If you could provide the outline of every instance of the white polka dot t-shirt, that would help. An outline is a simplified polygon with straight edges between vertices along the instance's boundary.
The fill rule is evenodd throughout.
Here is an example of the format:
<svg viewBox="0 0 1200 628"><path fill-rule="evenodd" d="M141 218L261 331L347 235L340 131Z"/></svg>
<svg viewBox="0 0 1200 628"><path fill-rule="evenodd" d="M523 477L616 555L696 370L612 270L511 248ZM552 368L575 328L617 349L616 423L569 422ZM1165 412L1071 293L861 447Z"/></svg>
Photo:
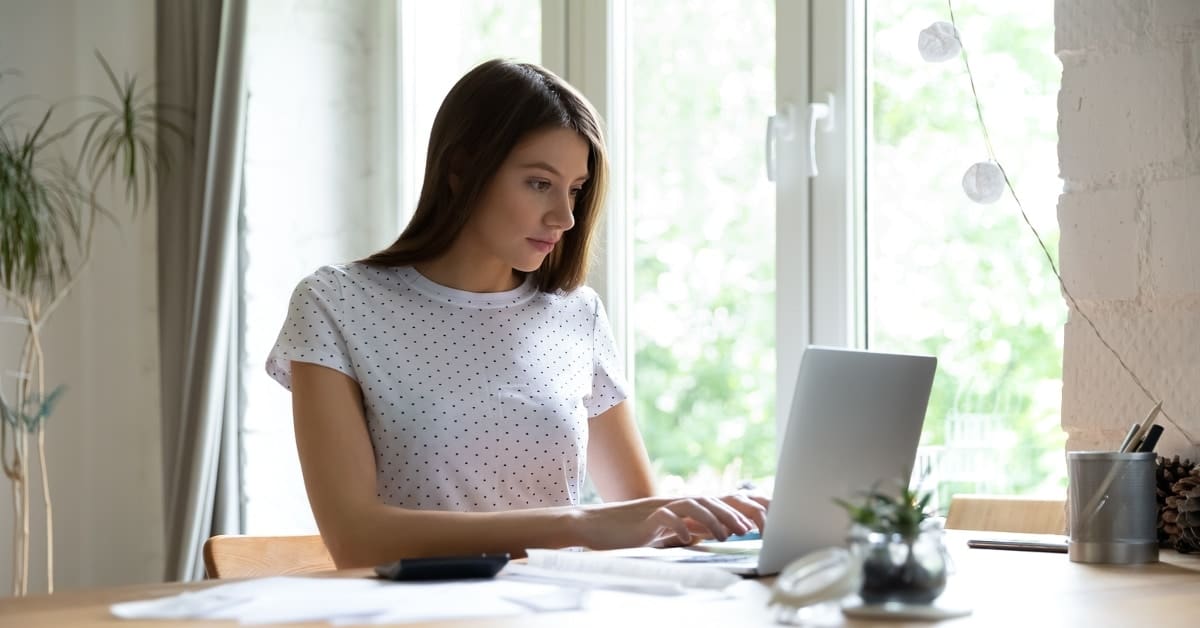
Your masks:
<svg viewBox="0 0 1200 628"><path fill-rule="evenodd" d="M566 294L540 292L529 280L515 290L497 293L470 293L435 284L411 267L384 268L352 263L323 267L299 283L291 299L288 316L267 362L268 374L290 390L292 361L315 363L342 372L357 381L362 391L367 425L375 453L378 495L384 503L407 508L431 510L488 511L576 504L586 467L587 421L625 399L628 388L620 371L612 333L599 297L587 286Z"/></svg>

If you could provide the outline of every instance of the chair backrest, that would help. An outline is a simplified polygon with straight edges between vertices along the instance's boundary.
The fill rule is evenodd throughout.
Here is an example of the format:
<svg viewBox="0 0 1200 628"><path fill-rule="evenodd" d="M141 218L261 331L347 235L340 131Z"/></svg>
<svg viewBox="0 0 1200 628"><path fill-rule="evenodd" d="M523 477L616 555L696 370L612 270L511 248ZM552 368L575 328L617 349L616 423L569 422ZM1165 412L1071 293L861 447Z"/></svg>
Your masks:
<svg viewBox="0 0 1200 628"><path fill-rule="evenodd" d="M1044 534L1064 534L1066 529L1065 499L962 494L952 496L945 527L949 529L982 530L990 531Z"/></svg>
<svg viewBox="0 0 1200 628"><path fill-rule="evenodd" d="M336 569L335 563L319 535L291 536L265 536L219 535L208 538L204 545L203 554L207 577L212 578L235 578L273 576L299 574Z"/></svg>

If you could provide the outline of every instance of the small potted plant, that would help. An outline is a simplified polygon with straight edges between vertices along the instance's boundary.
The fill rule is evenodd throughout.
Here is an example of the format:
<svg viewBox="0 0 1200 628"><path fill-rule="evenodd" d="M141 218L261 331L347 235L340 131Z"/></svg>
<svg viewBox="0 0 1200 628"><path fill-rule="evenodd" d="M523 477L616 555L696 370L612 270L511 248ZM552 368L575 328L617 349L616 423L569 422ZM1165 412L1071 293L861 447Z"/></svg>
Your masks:
<svg viewBox="0 0 1200 628"><path fill-rule="evenodd" d="M944 591L947 580L947 559L941 522L930 509L933 493L913 490L902 484L894 494L872 488L859 506L843 500L834 500L850 514L852 523L849 539L850 550L861 561L863 573L860 596L865 604L896 602L911 604L929 604Z"/></svg>

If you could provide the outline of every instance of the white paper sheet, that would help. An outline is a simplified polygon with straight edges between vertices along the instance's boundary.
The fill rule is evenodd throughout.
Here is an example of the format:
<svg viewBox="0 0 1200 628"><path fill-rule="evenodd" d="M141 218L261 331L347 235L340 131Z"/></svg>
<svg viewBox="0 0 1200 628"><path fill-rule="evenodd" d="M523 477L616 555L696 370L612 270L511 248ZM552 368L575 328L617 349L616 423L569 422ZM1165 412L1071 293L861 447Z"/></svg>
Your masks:
<svg viewBox="0 0 1200 628"><path fill-rule="evenodd" d="M581 607L582 597L577 594L566 596L558 585L503 580L459 581L432 583L397 583L373 579L301 578L267 578L229 584L155 600L117 604L110 608L114 616L127 619L218 619L239 621L244 624L326 621L334 623L398 622L488 616L516 615L540 609L565 610Z"/></svg>

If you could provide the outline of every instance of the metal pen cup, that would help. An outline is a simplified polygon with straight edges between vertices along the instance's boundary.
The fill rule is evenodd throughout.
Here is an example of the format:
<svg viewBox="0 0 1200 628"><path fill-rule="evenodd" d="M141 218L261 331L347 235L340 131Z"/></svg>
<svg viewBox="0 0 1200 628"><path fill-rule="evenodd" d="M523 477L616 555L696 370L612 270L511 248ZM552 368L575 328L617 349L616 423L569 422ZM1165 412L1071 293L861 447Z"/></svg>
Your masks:
<svg viewBox="0 0 1200 628"><path fill-rule="evenodd" d="M1155 493L1155 454L1151 452L1067 452L1069 518L1069 557L1072 562L1119 564L1136 564L1158 562L1158 545L1156 531L1158 511Z"/></svg>

